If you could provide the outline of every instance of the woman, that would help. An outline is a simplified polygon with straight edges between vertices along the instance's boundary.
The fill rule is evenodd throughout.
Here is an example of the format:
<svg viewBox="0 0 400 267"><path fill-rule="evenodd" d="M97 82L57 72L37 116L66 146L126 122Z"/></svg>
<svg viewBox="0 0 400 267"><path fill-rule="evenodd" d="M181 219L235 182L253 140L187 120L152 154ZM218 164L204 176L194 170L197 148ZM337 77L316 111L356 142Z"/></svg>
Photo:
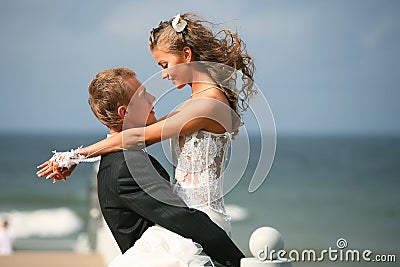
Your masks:
<svg viewBox="0 0 400 267"><path fill-rule="evenodd" d="M230 219L225 210L222 191L223 174L228 147L232 136L236 134L240 125L240 115L248 106L248 99L256 92L252 89L254 67L251 57L248 55L244 44L238 35L228 30L223 30L214 34L210 28L205 26L208 22L200 20L190 14L178 15L171 20L162 22L150 32L149 44L153 57L162 69L162 79L168 78L179 90L188 85L192 88L191 98L166 117L147 127L127 129L120 133L87 147L74 151L72 158L83 158L92 157L116 151L122 148L140 148L167 139L172 139L171 146L176 165L175 176L176 189L178 193L188 206L202 210L218 225L230 234ZM57 153L53 159L41 165L38 175L56 179L63 179L70 174L71 169L61 172L58 167L64 167L78 162L73 160L64 165L62 161L53 160L61 157ZM241 89L236 88L236 82L239 72L243 73Z"/></svg>

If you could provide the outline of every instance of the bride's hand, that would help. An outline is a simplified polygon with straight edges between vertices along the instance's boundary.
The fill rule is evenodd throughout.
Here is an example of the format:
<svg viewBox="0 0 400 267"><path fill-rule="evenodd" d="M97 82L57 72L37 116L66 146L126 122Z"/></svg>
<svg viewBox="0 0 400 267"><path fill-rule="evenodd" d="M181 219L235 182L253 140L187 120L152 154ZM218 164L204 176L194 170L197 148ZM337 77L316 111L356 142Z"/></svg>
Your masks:
<svg viewBox="0 0 400 267"><path fill-rule="evenodd" d="M41 169L36 173L38 177L42 177L47 176L46 179L54 179L53 183L57 182L58 180L62 180L66 181L66 177L71 175L76 166L77 165L73 165L71 168L67 169L67 168L60 169L58 163L48 160L37 167Z"/></svg>

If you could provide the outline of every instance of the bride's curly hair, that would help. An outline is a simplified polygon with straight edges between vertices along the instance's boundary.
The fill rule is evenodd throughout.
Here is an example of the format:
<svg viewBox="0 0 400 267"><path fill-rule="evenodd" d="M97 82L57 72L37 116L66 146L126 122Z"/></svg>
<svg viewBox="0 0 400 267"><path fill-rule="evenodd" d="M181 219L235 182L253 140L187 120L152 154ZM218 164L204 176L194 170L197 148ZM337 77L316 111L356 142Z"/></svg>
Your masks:
<svg viewBox="0 0 400 267"><path fill-rule="evenodd" d="M161 21L158 26L152 29L150 33L149 44L151 51L156 47L161 50L178 55L182 53L183 48L187 46L191 48L195 61L201 61L208 73L224 92L229 102L230 107L239 115L249 107L249 98L257 92L253 89L254 81L253 75L255 68L252 57L248 53L245 44L238 34L226 29L220 30L215 33L211 29L214 24L210 22L200 19L196 15L189 13L185 13L180 17L188 23L183 32L177 32L172 26L172 19L168 21ZM241 80L241 88L237 88L237 79L238 71L242 71Z"/></svg>

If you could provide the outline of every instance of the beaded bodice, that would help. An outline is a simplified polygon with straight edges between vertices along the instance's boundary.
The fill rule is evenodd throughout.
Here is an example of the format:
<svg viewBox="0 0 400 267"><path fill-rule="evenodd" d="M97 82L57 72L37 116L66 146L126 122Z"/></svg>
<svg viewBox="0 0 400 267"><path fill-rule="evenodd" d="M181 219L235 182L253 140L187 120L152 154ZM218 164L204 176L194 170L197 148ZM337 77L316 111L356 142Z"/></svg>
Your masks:
<svg viewBox="0 0 400 267"><path fill-rule="evenodd" d="M190 134L172 139L171 142L172 156L175 168L175 178L174 182L176 191L189 207L198 208L207 206L227 217L224 205L223 196L223 177L228 149L230 144L231 137L229 133L217 134L207 131L201 130Z"/></svg>

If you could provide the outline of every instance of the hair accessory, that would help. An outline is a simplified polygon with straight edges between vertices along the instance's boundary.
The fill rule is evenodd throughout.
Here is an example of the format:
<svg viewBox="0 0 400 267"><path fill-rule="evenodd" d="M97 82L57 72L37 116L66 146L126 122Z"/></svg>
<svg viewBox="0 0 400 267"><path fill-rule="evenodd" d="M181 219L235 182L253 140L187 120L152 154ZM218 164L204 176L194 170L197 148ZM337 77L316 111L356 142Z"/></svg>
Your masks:
<svg viewBox="0 0 400 267"><path fill-rule="evenodd" d="M172 21L172 26L175 30L178 33L182 32L186 27L187 26L187 22L183 19L181 18L180 14L177 14Z"/></svg>

